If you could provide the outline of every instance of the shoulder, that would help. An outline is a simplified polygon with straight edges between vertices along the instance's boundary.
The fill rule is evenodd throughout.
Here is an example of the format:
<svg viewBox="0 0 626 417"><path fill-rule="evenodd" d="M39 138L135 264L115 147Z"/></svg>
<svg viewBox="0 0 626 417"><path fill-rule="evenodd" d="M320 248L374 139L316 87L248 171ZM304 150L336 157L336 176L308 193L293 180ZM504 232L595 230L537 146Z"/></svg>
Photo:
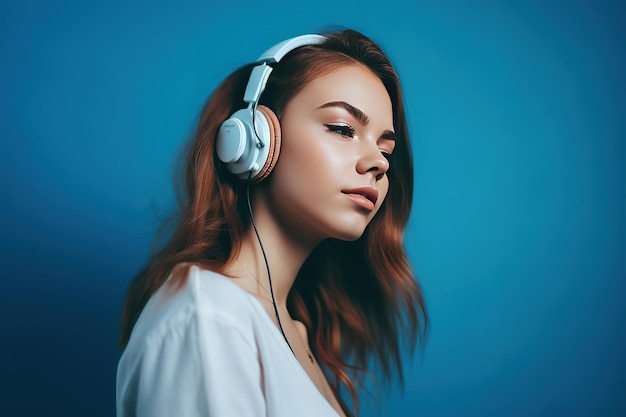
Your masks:
<svg viewBox="0 0 626 417"><path fill-rule="evenodd" d="M167 282L154 294L146 305L133 329L126 351L139 353L148 347L160 344L166 339L180 337L190 333L201 333L200 336L219 337L222 332L236 333L249 344L254 345L254 312L249 295L227 277L216 272L191 266L183 286L178 288Z"/></svg>
<svg viewBox="0 0 626 417"><path fill-rule="evenodd" d="M223 275L196 267L190 267L184 285L177 288L167 283L155 293L146 305L132 332L130 340L118 363L116 387L118 415L166 416L179 415L254 415L253 410L262 410L264 406L259 382L261 371L259 360L259 329L253 303L248 294ZM245 398L232 397L243 388L250 394ZM176 388L177 395L172 395L172 387ZM231 390L235 384L239 390Z"/></svg>
<svg viewBox="0 0 626 417"><path fill-rule="evenodd" d="M184 298L189 297L191 302L195 308L201 310L206 314L215 314L231 316L238 316L241 309L249 308L250 304L250 300L249 295L229 278L223 275L213 271L202 269L197 266L191 266L187 278L182 294Z"/></svg>

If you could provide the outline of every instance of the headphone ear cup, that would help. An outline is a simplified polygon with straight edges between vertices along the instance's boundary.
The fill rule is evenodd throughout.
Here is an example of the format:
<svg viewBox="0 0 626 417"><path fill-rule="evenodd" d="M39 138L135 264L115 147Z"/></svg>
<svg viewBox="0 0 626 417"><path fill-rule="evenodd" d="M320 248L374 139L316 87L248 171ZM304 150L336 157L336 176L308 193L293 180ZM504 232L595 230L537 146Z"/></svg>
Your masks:
<svg viewBox="0 0 626 417"><path fill-rule="evenodd" d="M257 109L265 118L269 126L270 136L265 146L269 146L269 152L265 163L259 172L251 180L256 183L261 181L267 177L272 171L277 162L280 153L281 145L281 132L280 123L275 113L267 107L263 105L258 105Z"/></svg>

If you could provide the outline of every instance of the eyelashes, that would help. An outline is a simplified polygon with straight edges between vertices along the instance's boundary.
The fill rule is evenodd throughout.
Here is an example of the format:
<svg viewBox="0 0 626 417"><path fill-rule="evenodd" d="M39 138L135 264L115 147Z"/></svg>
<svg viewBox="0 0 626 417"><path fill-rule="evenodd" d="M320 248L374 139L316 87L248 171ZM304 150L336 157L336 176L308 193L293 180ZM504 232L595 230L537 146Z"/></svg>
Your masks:
<svg viewBox="0 0 626 417"><path fill-rule="evenodd" d="M356 134L356 130L353 126L349 125L342 125L324 124L325 127L330 131L342 135L340 136L344 136L352 138Z"/></svg>
<svg viewBox="0 0 626 417"><path fill-rule="evenodd" d="M329 131L345 137L352 138L356 135L356 130L353 126L349 125L345 125L323 124ZM384 158L385 158L389 161L391 160L392 154L382 149L381 148L381 152Z"/></svg>

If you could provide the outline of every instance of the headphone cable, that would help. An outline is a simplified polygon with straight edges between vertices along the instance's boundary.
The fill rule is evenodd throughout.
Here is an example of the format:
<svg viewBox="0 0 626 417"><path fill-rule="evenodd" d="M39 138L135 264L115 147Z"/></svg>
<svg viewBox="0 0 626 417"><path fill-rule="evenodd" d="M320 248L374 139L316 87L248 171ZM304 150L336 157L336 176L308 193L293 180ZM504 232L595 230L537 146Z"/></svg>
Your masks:
<svg viewBox="0 0 626 417"><path fill-rule="evenodd" d="M289 342L283 329L279 314L276 303L272 283L271 276L269 264L264 247L262 243L260 235L256 226L251 206L250 197L250 188L252 172L250 170L246 187L246 195L248 208L251 221L254 230L262 252L264 259L268 275L270 293L272 298L272 302L274 309L277 321L279 328L287 344L295 357L295 353Z"/></svg>

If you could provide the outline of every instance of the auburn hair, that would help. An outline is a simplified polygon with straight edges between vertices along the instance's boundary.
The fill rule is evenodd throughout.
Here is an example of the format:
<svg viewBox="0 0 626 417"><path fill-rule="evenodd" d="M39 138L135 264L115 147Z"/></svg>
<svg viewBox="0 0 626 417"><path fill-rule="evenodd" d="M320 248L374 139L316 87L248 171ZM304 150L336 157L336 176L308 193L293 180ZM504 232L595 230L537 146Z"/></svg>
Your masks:
<svg viewBox="0 0 626 417"><path fill-rule="evenodd" d="M290 52L275 66L260 100L280 118L287 104L308 82L345 65L364 65L379 77L389 94L393 109L393 121L397 139L388 170L389 188L385 201L360 238L354 241L324 240L316 247L300 269L287 301L290 313L305 324L313 352L323 367L336 394L342 386L350 393L358 415L357 391L361 386L373 359L382 371L385 381L391 381L394 369L402 386L403 380L401 362L402 346L414 351L416 344L427 332L428 316L422 292L408 261L403 239L411 208L413 192L413 165L401 88L397 73L379 46L366 36L351 29L325 34L328 38L321 44L303 46ZM202 110L197 129L187 150L183 169L182 188L178 190L179 208L169 224L174 224L170 239L152 255L146 267L134 277L129 287L123 313L120 344L123 349L128 342L134 325L148 300L172 274L170 283L178 288L184 284L186 274L180 265L194 263L219 272L239 254L242 238L250 225L246 202L246 184L227 171L217 157L215 144L219 125L238 109L246 107L243 98L245 88L254 63L237 69L219 85ZM340 397L345 412L350 413Z"/></svg>

